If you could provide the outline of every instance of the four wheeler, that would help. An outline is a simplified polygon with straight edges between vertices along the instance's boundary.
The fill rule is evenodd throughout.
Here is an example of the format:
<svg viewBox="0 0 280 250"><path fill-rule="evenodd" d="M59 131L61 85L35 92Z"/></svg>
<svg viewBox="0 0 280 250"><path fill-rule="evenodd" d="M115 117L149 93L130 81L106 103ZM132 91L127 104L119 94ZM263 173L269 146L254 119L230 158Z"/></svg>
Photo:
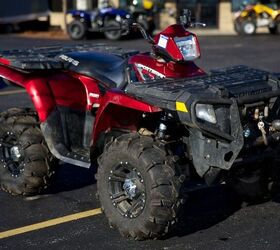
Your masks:
<svg viewBox="0 0 280 250"><path fill-rule="evenodd" d="M251 35L255 34L258 27L268 27L270 34L280 34L280 11L279 6L271 6L258 3L254 4L248 4L245 1L244 7L241 11L237 12L236 16L237 16L234 22L235 31L239 34L244 35Z"/></svg>
<svg viewBox="0 0 280 250"><path fill-rule="evenodd" d="M159 237L166 234L176 220L181 203L187 198L182 195L182 187L193 186L196 181L205 181L208 185L225 182L234 187L245 198L252 200L263 199L270 196L278 182L278 167L274 162L278 160L280 135L280 75L243 66L238 66L216 70L208 75L195 64L194 60L200 56L200 48L196 35L188 31L188 27L194 25L190 20L190 13L186 11L181 18L181 23L170 26L152 39L138 23L131 26L139 28L152 47L152 53L140 53L134 50L127 50L104 45L81 45L4 51L0 52L0 75L6 82L24 87L34 103L34 110L13 108L0 114L0 182L2 189L13 194L34 195L48 186L51 177L55 170L55 159L78 166L89 168L98 158L97 181L98 195L102 208L111 226L117 228L122 235L140 240Z"/></svg>
<svg viewBox="0 0 280 250"><path fill-rule="evenodd" d="M114 8L109 6L91 11L73 10L68 12L68 15L71 15L72 20L67 26L67 31L70 38L74 40L80 40L86 37L89 32L100 32L101 29L108 28L104 32L105 37L110 40L116 40L120 39L122 35L122 30L119 28L122 24L123 20L131 18L130 13L125 10L121 9Z"/></svg>
<svg viewBox="0 0 280 250"><path fill-rule="evenodd" d="M149 0L140 1L134 0L133 0L126 1L133 19L136 22L142 25L142 26L148 33L152 33L153 32L155 28L154 11L154 5L153 1Z"/></svg>

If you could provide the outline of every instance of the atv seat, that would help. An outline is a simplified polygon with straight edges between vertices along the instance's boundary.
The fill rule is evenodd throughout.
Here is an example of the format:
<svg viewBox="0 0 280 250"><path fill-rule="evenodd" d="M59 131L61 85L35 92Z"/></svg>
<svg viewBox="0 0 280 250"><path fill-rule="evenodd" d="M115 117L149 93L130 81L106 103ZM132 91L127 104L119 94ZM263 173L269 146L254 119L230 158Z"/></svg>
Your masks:
<svg viewBox="0 0 280 250"><path fill-rule="evenodd" d="M72 52L61 55L59 57L64 63L64 67L69 70L85 75L92 77L106 84L111 88L124 88L127 83L126 71L127 65L127 58L111 54L107 54L91 51L93 52Z"/></svg>

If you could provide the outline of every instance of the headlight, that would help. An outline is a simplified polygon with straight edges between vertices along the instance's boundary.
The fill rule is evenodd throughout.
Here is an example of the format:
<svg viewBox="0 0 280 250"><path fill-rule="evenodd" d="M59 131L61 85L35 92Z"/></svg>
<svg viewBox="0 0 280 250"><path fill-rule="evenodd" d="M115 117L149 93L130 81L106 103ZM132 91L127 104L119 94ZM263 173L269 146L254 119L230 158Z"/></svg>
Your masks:
<svg viewBox="0 0 280 250"><path fill-rule="evenodd" d="M192 35L190 35L190 36L178 38L178 37L174 39L176 44L182 55L185 61L191 61L195 59L200 57L200 55L199 46L198 46L196 37Z"/></svg>
<svg viewBox="0 0 280 250"><path fill-rule="evenodd" d="M205 121L209 122L216 125L217 121L214 109L212 105L206 104L196 104L196 105L195 109L197 118L198 118Z"/></svg>

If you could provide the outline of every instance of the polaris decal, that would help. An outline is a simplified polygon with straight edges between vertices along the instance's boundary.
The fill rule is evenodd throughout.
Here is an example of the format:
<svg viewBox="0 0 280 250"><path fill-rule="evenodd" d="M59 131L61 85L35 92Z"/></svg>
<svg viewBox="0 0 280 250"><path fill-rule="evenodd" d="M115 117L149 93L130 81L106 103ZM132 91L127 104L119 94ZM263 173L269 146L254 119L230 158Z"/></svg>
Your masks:
<svg viewBox="0 0 280 250"><path fill-rule="evenodd" d="M59 58L72 64L75 66L78 66L79 65L79 61L76 60L66 55L60 55Z"/></svg>
<svg viewBox="0 0 280 250"><path fill-rule="evenodd" d="M147 80L150 79L165 78L165 75L164 75L157 71L153 69L142 64L139 64L137 63L135 64L141 77L143 78L141 79ZM146 76L148 75L148 79L147 78Z"/></svg>

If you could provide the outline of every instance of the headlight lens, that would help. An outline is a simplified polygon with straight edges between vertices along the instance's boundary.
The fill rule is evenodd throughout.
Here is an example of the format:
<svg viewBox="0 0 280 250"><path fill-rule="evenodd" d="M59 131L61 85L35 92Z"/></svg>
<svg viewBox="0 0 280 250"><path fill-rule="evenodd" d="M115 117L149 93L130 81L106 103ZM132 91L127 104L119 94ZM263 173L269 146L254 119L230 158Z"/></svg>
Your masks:
<svg viewBox="0 0 280 250"><path fill-rule="evenodd" d="M180 51L185 61L190 61L194 60L199 57L200 57L200 51L199 51L196 38L192 35L190 35L190 36L178 38L178 37L174 39L176 44Z"/></svg>
<svg viewBox="0 0 280 250"><path fill-rule="evenodd" d="M196 104L196 105L195 109L197 118L198 118L205 121L209 122L216 125L217 121L214 109L212 105L206 104Z"/></svg>

